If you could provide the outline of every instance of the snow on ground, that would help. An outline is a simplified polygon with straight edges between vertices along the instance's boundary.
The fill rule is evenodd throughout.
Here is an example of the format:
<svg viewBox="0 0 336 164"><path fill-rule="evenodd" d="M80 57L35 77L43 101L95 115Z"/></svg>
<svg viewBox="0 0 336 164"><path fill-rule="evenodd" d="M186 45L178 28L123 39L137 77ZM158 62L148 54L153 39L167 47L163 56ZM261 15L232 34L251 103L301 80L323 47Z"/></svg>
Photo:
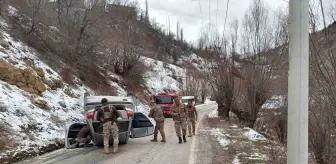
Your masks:
<svg viewBox="0 0 336 164"><path fill-rule="evenodd" d="M68 121L82 121L83 119L81 99L71 97L65 94L63 90L61 89L54 91L45 91L42 96L38 98L46 101L51 108L50 112L40 108L32 103L29 94L18 88L3 81L0 81L1 86L0 91L0 101L6 112L0 112L0 120L11 126L11 130L13 130L13 135L15 140L19 145L18 149L24 150L32 145L43 146L52 143L60 139L64 139L64 130L61 123ZM80 89L74 92L80 94Z"/></svg>
<svg viewBox="0 0 336 164"><path fill-rule="evenodd" d="M226 157L232 159L232 164L253 163L265 163L268 159L267 155L269 152L270 141L268 143L266 138L254 130L246 127L244 128L238 126L234 124L230 124L225 121L221 121L219 117L211 117L217 114L216 110L214 110L208 114L208 121L211 121L209 126L210 130L210 135L214 136L214 137L224 150L230 150L230 152L224 154L231 157Z"/></svg>
<svg viewBox="0 0 336 164"><path fill-rule="evenodd" d="M244 132L244 134L249 140L254 141L259 141L266 140L266 139L265 137L254 130L247 127L246 127L243 129L248 131Z"/></svg>
<svg viewBox="0 0 336 164"><path fill-rule="evenodd" d="M191 62L192 65L199 70L203 70L203 69L206 65L206 64L205 60L201 57L198 56L194 53L190 54L192 55L187 56L183 56L180 58L179 59L177 63L180 64L184 64L186 62Z"/></svg>
<svg viewBox="0 0 336 164"><path fill-rule="evenodd" d="M56 141L63 140L64 138L64 132L63 123L67 121L82 121L83 119L82 109L83 109L82 96L85 92L89 92L93 93L94 92L84 85L80 85L73 87L66 85L62 88L56 90L48 89L39 96L30 94L22 90L16 86L0 80L0 104L1 108L0 115L0 119L4 124L9 126L12 131L12 138L17 145L16 150L24 151L32 147L36 148L41 146L45 146ZM0 52L0 59L11 60L19 63L15 66L19 68L24 68L28 67L23 60L28 58L34 62L36 66L43 69L45 74L45 80L61 80L61 77L54 71L44 63L37 58L34 51L22 43L13 39L6 32L1 31L3 37L6 42L10 43L10 48L4 52ZM51 110L42 109L32 103L33 101L38 99L46 101ZM0 158L4 156L7 152L2 152ZM68 96L69 92L74 96Z"/></svg>
<svg viewBox="0 0 336 164"><path fill-rule="evenodd" d="M150 70L146 72L147 80L147 86L153 93L165 91L163 90L167 88L175 90L176 91L180 91L181 86L181 82L185 81L185 70L179 67L172 64L165 64L161 61L159 61L149 58L145 57L141 57L141 60L145 65L146 66L150 68ZM178 80L179 79L181 80L179 83Z"/></svg>
<svg viewBox="0 0 336 164"><path fill-rule="evenodd" d="M211 101L211 100L207 98L204 103L206 104L213 103L216 101Z"/></svg>
<svg viewBox="0 0 336 164"><path fill-rule="evenodd" d="M218 128L214 128L213 130L212 128L210 135L211 133L211 135L216 137L220 145L226 150L228 150L228 147L227 146L232 142L228 139L228 135L224 133L224 131L223 130Z"/></svg>
<svg viewBox="0 0 336 164"><path fill-rule="evenodd" d="M284 96L274 96L272 97L263 104L262 108L265 109L278 109L284 105L285 105L285 103L286 101Z"/></svg>
<svg viewBox="0 0 336 164"><path fill-rule="evenodd" d="M217 109L212 111L208 114L209 119L210 118L217 118L218 116L218 110Z"/></svg>
<svg viewBox="0 0 336 164"><path fill-rule="evenodd" d="M238 155L236 155L233 160L232 163L233 164L241 164L239 160L239 159Z"/></svg>

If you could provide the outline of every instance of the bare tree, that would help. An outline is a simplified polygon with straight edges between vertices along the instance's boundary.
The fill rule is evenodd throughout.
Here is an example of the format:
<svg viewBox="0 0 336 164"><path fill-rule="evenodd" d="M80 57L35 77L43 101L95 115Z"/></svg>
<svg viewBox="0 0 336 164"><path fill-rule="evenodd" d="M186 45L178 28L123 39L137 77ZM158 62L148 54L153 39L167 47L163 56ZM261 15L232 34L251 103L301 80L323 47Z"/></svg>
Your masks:
<svg viewBox="0 0 336 164"><path fill-rule="evenodd" d="M334 1L332 1L330 5L329 11L330 13L330 17L332 21L336 21L336 2Z"/></svg>
<svg viewBox="0 0 336 164"><path fill-rule="evenodd" d="M242 121L252 128L253 128L261 107L274 93L272 86L275 80L276 70L278 69L281 58L279 58L281 51L270 51L271 47L274 45L272 33L269 23L269 12L264 3L260 0L253 0L246 14L242 24L242 40L244 40L242 46L245 57L245 61L241 60L240 63L240 69L244 78L239 84L241 89L237 103L237 108L233 108L232 110L238 117Z"/></svg>
<svg viewBox="0 0 336 164"><path fill-rule="evenodd" d="M323 19L311 21L311 23L318 22L323 25L324 29L321 31L310 34L310 101L309 108L310 112L309 119L309 144L310 150L314 155L316 163L321 164L334 163L336 160L336 149L334 145L336 144L334 136L336 135L336 122L335 120L336 114L334 110L336 102L336 90L334 89L336 86L335 82L336 78L336 66L335 68L336 61L335 52L332 47L336 47L332 41L332 33L335 33L335 25L331 25L327 28L327 17L325 14L325 9L323 6L323 2L319 0L318 3L320 9L315 11L314 15L318 15Z"/></svg>
<svg viewBox="0 0 336 164"><path fill-rule="evenodd" d="M71 0L58 0L56 9L58 20L57 28L59 26L60 31L66 35L65 42L70 48L70 53L68 57L67 61L71 61L72 65L74 66L79 63L88 58L88 55L92 54L95 50L102 42L102 37L101 28L106 26L106 20L105 5L106 1L102 1L94 0L90 1L89 6L84 6L77 3L79 1ZM69 49L66 50L69 51Z"/></svg>

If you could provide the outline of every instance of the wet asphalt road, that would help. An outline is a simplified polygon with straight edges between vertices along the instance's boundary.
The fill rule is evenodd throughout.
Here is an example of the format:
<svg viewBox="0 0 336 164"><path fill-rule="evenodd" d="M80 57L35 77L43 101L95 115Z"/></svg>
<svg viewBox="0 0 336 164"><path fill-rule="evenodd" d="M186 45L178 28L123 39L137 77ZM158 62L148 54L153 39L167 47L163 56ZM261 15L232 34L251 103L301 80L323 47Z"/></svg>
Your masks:
<svg viewBox="0 0 336 164"><path fill-rule="evenodd" d="M163 143L159 142L155 143L149 142L154 136L150 136L136 139L130 139L126 145L120 145L118 154L114 154L104 155L103 148L91 147L72 149L61 149L32 159L17 163L18 164L99 164L170 164L189 164L202 163L204 164L211 163L211 158L204 158L205 149L209 149L208 153L210 153L212 149L210 145L206 146L200 146L201 143L199 138L201 134L196 132L196 137L187 137L187 143L179 144L175 132L172 119L168 117L165 122L165 130L167 142ZM216 108L216 104L213 103L209 104L205 104L197 106L199 118L201 118L212 110ZM199 149L202 149L202 154L199 154ZM160 140L162 136L158 135L158 140ZM202 128L201 122L199 128Z"/></svg>

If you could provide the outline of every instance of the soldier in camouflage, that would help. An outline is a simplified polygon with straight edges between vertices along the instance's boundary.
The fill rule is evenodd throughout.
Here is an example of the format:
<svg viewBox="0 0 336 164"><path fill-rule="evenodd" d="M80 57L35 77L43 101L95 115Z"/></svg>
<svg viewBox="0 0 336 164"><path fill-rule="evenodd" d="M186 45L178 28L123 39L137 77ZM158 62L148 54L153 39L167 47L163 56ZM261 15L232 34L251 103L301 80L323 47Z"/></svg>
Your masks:
<svg viewBox="0 0 336 164"><path fill-rule="evenodd" d="M90 143L91 139L89 126L85 126L82 128L81 129L77 135L77 138L75 139L76 141L76 147L82 147L86 144Z"/></svg>
<svg viewBox="0 0 336 164"><path fill-rule="evenodd" d="M187 119L188 125L188 129L189 133L188 137L192 137L192 135L195 135L195 124L197 120L198 116L198 114L195 107L192 103L194 101L190 100L189 101L186 107L188 112L188 121Z"/></svg>
<svg viewBox="0 0 336 164"><path fill-rule="evenodd" d="M150 102L150 111L148 116L151 118L153 118L155 120L156 124L154 132L154 139L150 141L153 142L157 142L157 138L158 132L159 130L162 137L161 143L162 142L166 142L166 140L164 130L164 120L163 111L161 107L155 103L154 98L152 98Z"/></svg>
<svg viewBox="0 0 336 164"><path fill-rule="evenodd" d="M182 128L183 140L185 142L187 142L186 138L187 122L187 111L184 105L184 104L181 103L178 97L175 97L174 100L174 104L171 109L174 122L176 134L179 140L180 145L182 142L181 134L181 130Z"/></svg>
<svg viewBox="0 0 336 164"><path fill-rule="evenodd" d="M109 141L111 134L113 137L113 147L114 147L113 151L115 154L118 150L119 138L119 130L117 124L117 118L121 116L120 115L116 108L113 106L108 104L108 102L106 98L104 98L101 100L102 106L98 111L97 118L99 118L99 121L103 124L104 144L104 150L106 154L109 154Z"/></svg>

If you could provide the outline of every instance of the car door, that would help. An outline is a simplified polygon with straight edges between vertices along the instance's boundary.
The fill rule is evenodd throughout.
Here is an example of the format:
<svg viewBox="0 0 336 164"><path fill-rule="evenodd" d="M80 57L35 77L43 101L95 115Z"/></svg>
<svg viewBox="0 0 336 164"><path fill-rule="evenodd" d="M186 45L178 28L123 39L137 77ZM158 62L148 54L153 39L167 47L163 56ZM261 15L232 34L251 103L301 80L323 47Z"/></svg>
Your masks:
<svg viewBox="0 0 336 164"><path fill-rule="evenodd" d="M154 132L154 126L155 126L151 121L148 116L141 112L135 112L133 117L131 129L130 136L130 138L138 138L152 135Z"/></svg>
<svg viewBox="0 0 336 164"><path fill-rule="evenodd" d="M74 148L76 147L76 143L75 139L77 138L77 135L82 128L88 124L85 123L73 123L69 124L65 124L65 148L70 149L70 148Z"/></svg>

